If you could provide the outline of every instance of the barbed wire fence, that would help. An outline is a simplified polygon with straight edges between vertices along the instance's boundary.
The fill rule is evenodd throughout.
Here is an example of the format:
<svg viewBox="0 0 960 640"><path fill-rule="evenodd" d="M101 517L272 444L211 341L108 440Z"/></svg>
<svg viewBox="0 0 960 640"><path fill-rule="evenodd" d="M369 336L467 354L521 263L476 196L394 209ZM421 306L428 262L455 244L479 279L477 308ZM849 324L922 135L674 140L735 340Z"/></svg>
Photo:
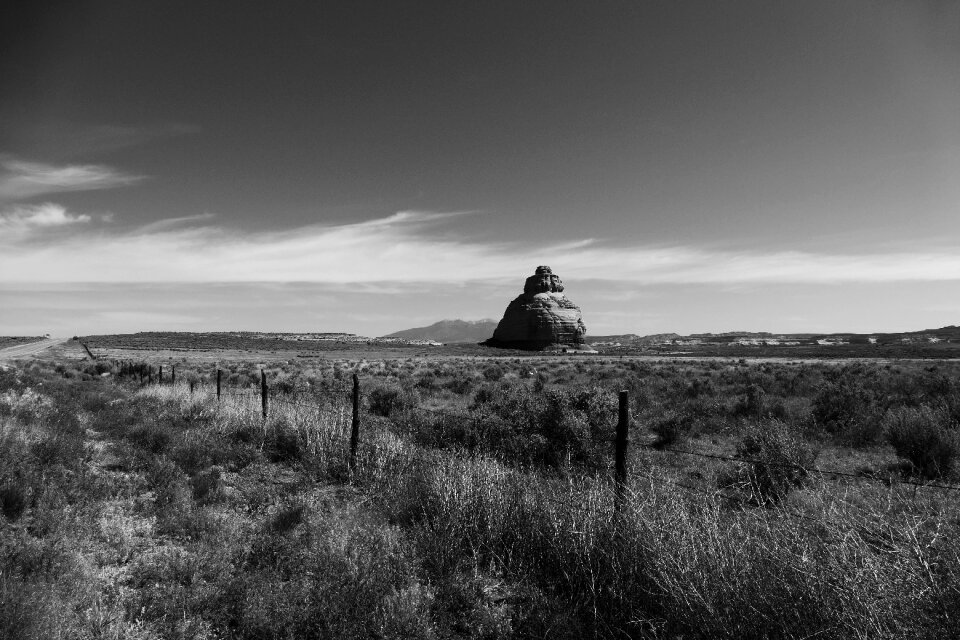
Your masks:
<svg viewBox="0 0 960 640"><path fill-rule="evenodd" d="M619 391L617 421L611 435L592 439L596 444L613 444L613 481L615 508L619 510L630 488L629 474L692 494L734 502L747 502L751 500L720 489L706 489L644 470L627 467L629 447L671 455L697 457L765 469L776 469L808 475L842 478L865 482L878 482L888 486L902 484L925 490L960 491L960 486L934 482L924 482L891 475L884 477L816 467L794 463L704 452L630 439L630 429L637 423L629 411L629 391ZM320 412L329 408L334 399L352 407L348 465L351 470L355 467L363 420L362 391L359 376L354 372L350 383L340 380L324 380L313 388L306 397L294 387L290 392L271 388L265 369L259 369L259 389L227 386L223 384L223 370L217 367L215 379L202 386L192 379L186 382L190 394L214 399L235 398L260 403L262 420L267 421L273 405ZM177 384L175 365L171 365L165 377L162 365L155 367L145 362L114 361L119 380L132 380L141 386ZM471 410L453 411L436 407L418 405L405 407L406 412L418 412L453 420L471 420ZM799 513L788 512L799 517L806 517Z"/></svg>

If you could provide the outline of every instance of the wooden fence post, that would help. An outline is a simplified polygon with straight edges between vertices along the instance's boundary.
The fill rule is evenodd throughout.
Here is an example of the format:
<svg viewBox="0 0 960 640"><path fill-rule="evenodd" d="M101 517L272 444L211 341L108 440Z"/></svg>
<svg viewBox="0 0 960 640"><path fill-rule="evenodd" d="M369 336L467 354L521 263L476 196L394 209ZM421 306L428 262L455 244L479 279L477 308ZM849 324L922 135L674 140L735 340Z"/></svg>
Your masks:
<svg viewBox="0 0 960 640"><path fill-rule="evenodd" d="M268 389L266 376L264 370L261 368L261 388L262 410L263 421L266 421L268 412Z"/></svg>
<svg viewBox="0 0 960 640"><path fill-rule="evenodd" d="M221 397L221 376L222 372L218 367L217 372L216 387L216 391L218 402Z"/></svg>
<svg viewBox="0 0 960 640"><path fill-rule="evenodd" d="M622 390L619 394L619 412L615 444L615 479L616 483L615 504L616 510L620 509L625 493L627 478L626 457L629 434L629 414L628 391Z"/></svg>
<svg viewBox="0 0 960 640"><path fill-rule="evenodd" d="M175 366L171 364L171 385L175 385Z"/></svg>
<svg viewBox="0 0 960 640"><path fill-rule="evenodd" d="M194 391L194 381L191 380L189 383L189 387L190 395L193 395Z"/></svg>
<svg viewBox="0 0 960 640"><path fill-rule="evenodd" d="M163 368L161 364L159 367L157 381L157 385L161 385L163 381Z"/></svg>
<svg viewBox="0 0 960 640"><path fill-rule="evenodd" d="M360 390L358 377L355 372L353 375L353 392L352 396L353 410L350 445L349 469L353 471L356 461L356 454L359 438L359 430L360 426L359 409Z"/></svg>

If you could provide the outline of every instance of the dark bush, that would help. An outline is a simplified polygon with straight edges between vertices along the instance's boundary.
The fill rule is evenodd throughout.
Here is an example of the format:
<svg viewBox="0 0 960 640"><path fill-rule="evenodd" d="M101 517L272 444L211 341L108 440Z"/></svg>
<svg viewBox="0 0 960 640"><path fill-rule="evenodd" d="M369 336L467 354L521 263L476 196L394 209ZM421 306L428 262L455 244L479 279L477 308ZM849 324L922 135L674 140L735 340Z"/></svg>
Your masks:
<svg viewBox="0 0 960 640"><path fill-rule="evenodd" d="M186 485L186 476L174 462L164 456L159 456L149 461L145 476L149 487L154 491L155 499L155 505L156 509L176 508L182 505L183 498L190 495L185 491Z"/></svg>
<svg viewBox="0 0 960 640"><path fill-rule="evenodd" d="M234 441L238 443L248 444L257 442L261 435L261 430L254 425L248 422L242 422L231 432L231 436Z"/></svg>
<svg viewBox="0 0 960 640"><path fill-rule="evenodd" d="M470 433L485 450L502 458L537 465L555 467L571 462L593 465L601 464L599 443L603 440L604 433L610 434L616 421L617 399L611 392L597 388L571 392L559 389L533 391L524 384L504 384L498 385L485 385L476 391L470 410Z"/></svg>
<svg viewBox="0 0 960 640"><path fill-rule="evenodd" d="M903 407L889 411L883 419L884 430L888 441L900 456L910 462L915 473L923 478L932 479L939 478L950 473L960 450L960 436L957 425L950 420L949 412L943 408L934 408L924 405L918 408Z"/></svg>
<svg viewBox="0 0 960 640"><path fill-rule="evenodd" d="M300 459L304 452L300 438L296 430L284 421L277 421L268 427L265 449L271 461L276 462L290 462Z"/></svg>
<svg viewBox="0 0 960 640"><path fill-rule="evenodd" d="M428 372L416 380L415 386L425 391L435 391L438 387L436 376L432 372Z"/></svg>
<svg viewBox="0 0 960 640"><path fill-rule="evenodd" d="M504 375L504 370L498 364L491 364L483 369L482 374L485 379L491 382L496 382L502 379Z"/></svg>
<svg viewBox="0 0 960 640"><path fill-rule="evenodd" d="M858 429L864 421L874 419L876 410L873 395L859 380L853 381L841 377L841 379L824 383L818 389L813 399L813 419L829 433L838 434Z"/></svg>
<svg viewBox="0 0 960 640"><path fill-rule="evenodd" d="M179 467L187 473L192 474L212 464L214 455L222 454L222 446L218 442L213 442L208 435L194 431L182 434L178 439L177 443L168 454L177 463Z"/></svg>
<svg viewBox="0 0 960 640"><path fill-rule="evenodd" d="M268 523L268 527L271 532L277 534L284 534L290 531L303 522L305 513L305 506L302 504L295 504L282 507L271 517Z"/></svg>
<svg viewBox="0 0 960 640"><path fill-rule="evenodd" d="M59 465L69 468L77 467L85 458L86 454L83 439L78 435L70 433L55 433L31 444L31 452L36 460L43 466Z"/></svg>
<svg viewBox="0 0 960 640"><path fill-rule="evenodd" d="M458 395L465 395L474 390L474 380L468 377L459 375L454 375L451 379L443 384L443 388L447 389Z"/></svg>
<svg viewBox="0 0 960 640"><path fill-rule="evenodd" d="M546 373L540 372L542 373L538 373L534 382L533 389L536 392L541 392L544 390L549 379Z"/></svg>
<svg viewBox="0 0 960 640"><path fill-rule="evenodd" d="M376 415L387 417L406 410L418 404L418 398L415 392L398 386L376 386L369 392L368 403L370 412Z"/></svg>
<svg viewBox="0 0 960 640"><path fill-rule="evenodd" d="M292 378L284 376L285 377L279 377L273 381L271 386L278 392L284 394L292 394L296 389L296 381Z"/></svg>
<svg viewBox="0 0 960 640"><path fill-rule="evenodd" d="M764 398L766 394L763 388L757 384L751 384L737 400L731 412L732 416L759 419L763 418L764 406Z"/></svg>
<svg viewBox="0 0 960 640"><path fill-rule="evenodd" d="M203 504L207 504L215 502L219 500L223 497L223 488L221 480L221 471L219 467L212 467L196 474L191 478L190 482L194 499Z"/></svg>
<svg viewBox="0 0 960 640"><path fill-rule="evenodd" d="M733 473L724 475L720 481L721 486L740 488L748 493L752 501L758 504L770 504L780 502L792 491L805 485L809 476L809 468L813 466L817 454L811 445L785 423L772 419L750 426L737 450L737 457L750 461L742 464Z"/></svg>
<svg viewBox="0 0 960 640"><path fill-rule="evenodd" d="M166 428L154 423L155 424L147 424L136 427L127 434L127 439L137 447L153 454L157 455L165 452L169 449L172 439L170 431Z"/></svg>
<svg viewBox="0 0 960 640"><path fill-rule="evenodd" d="M650 428L657 436L657 440L651 445L657 448L663 448L680 443L686 439L695 435L698 424L696 417L692 412L683 409L666 411L662 416L651 424Z"/></svg>
<svg viewBox="0 0 960 640"><path fill-rule="evenodd" d="M689 398L692 399L700 397L701 395L712 396L716 393L713 385L709 379L695 379L689 383L683 393Z"/></svg>
<svg viewBox="0 0 960 640"><path fill-rule="evenodd" d="M12 522L17 520L26 509L28 500L26 490L24 487L12 484L5 484L0 489L0 510L5 518Z"/></svg>

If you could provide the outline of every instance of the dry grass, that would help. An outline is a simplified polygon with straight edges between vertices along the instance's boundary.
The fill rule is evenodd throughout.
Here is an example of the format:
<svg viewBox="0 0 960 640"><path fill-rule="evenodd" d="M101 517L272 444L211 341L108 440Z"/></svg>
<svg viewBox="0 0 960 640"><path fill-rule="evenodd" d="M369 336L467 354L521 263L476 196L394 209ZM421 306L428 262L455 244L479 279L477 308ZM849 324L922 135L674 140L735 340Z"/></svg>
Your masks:
<svg viewBox="0 0 960 640"><path fill-rule="evenodd" d="M169 386L129 390L108 381L41 369L0 373L0 483L5 515L0 517L0 638L186 638L465 637L936 638L960 636L960 515L954 494L899 485L812 477L761 508L715 495L715 479L727 466L707 471L666 452L636 452L631 461L631 486L618 510L605 468L581 463L555 468L522 464L491 451L424 444L411 421L365 414L357 466L347 470L349 415L341 393L319 407L277 402L264 423L257 397L210 398L209 387ZM536 362L539 377L603 380L633 388L639 415L662 412L664 392L691 403L701 421L736 425L738 395L716 405L738 369L694 368L687 364L646 371L631 383L616 362L595 370L559 367ZM422 362L364 363L368 373L414 386L428 368L433 381L415 387L438 403L444 398L469 416L469 408L443 379L470 377L482 389L482 365ZM777 395L796 404L787 387L813 394L817 382L781 377L771 369L764 401L769 408ZM803 411L768 409L763 418L783 419L802 434ZM502 378L524 385L518 369L530 363L501 362ZM715 423L704 432L721 444L733 437ZM712 387L688 388L689 378L707 372Z"/></svg>

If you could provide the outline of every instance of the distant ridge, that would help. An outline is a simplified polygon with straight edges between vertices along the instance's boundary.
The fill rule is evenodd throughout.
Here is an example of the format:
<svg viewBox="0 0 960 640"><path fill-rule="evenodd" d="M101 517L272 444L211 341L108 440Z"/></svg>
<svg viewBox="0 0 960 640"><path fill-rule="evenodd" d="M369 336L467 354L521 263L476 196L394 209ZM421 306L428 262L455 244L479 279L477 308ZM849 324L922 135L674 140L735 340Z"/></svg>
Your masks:
<svg viewBox="0 0 960 640"><path fill-rule="evenodd" d="M769 345L778 344L844 344L848 343L871 344L936 343L960 343L960 327L951 325L935 329L928 329L916 331L855 333L851 332L817 333L783 333L736 331L716 333L696 333L684 336L673 333L656 334L645 336L630 334L591 336L588 340L591 344L600 345L618 344L638 346L643 345L682 344L724 344L733 343L748 344L764 343Z"/></svg>
<svg viewBox="0 0 960 640"><path fill-rule="evenodd" d="M636 334L619 334L613 335L591 336L587 337L587 342L593 344L615 343L634 344L658 344L682 338L679 334L673 333L664 333L644 336L639 336Z"/></svg>
<svg viewBox="0 0 960 640"><path fill-rule="evenodd" d="M382 337L387 338L398 338L408 340L430 340L445 343L481 342L491 337L497 325L496 321L489 319L470 321L456 319L454 320L443 320L426 327L413 328L399 331Z"/></svg>

